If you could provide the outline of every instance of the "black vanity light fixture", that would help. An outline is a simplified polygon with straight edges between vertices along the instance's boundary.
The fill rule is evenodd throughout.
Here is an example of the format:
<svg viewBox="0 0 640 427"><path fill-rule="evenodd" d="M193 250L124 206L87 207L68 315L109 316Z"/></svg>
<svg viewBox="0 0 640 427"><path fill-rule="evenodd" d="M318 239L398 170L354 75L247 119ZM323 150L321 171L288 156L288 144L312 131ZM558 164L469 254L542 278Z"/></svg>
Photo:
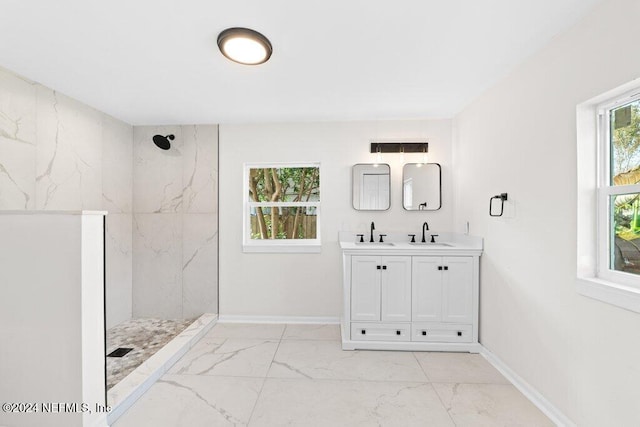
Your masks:
<svg viewBox="0 0 640 427"><path fill-rule="evenodd" d="M265 36L258 32L247 28L236 27L226 29L219 34L217 40L218 47L223 55L232 61L246 65L258 65L267 61L270 57L273 51L271 43Z"/></svg>
<svg viewBox="0 0 640 427"><path fill-rule="evenodd" d="M172 134L164 136L162 135L154 135L153 137L153 141L157 147L158 147L163 150L169 150L171 145L170 142L171 141L175 139L175 136Z"/></svg>
<svg viewBox="0 0 640 427"><path fill-rule="evenodd" d="M404 161L404 154L409 153L423 153L422 163L428 163L428 142L424 141L390 142L374 142L376 141L370 143L370 153L376 153L377 157L377 162L380 163L382 153L399 153L401 156L401 161Z"/></svg>

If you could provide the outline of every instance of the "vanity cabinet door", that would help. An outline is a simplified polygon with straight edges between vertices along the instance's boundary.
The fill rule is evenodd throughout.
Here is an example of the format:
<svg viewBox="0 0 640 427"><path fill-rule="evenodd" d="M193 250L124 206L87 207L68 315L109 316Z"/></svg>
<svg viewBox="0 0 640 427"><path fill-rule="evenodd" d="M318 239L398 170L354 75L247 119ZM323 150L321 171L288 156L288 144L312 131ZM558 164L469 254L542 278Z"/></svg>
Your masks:
<svg viewBox="0 0 640 427"><path fill-rule="evenodd" d="M386 256L381 258L382 271L381 278L381 317L383 322L411 322L411 256Z"/></svg>
<svg viewBox="0 0 640 427"><path fill-rule="evenodd" d="M473 261L472 257L443 257L443 264L449 268L443 272L442 278L443 282L442 291L442 321L453 323L472 323L473 303Z"/></svg>
<svg viewBox="0 0 640 427"><path fill-rule="evenodd" d="M351 284L351 320L368 321L379 321L381 312L381 275L382 269L377 269L381 264L381 257L377 256L352 256Z"/></svg>
<svg viewBox="0 0 640 427"><path fill-rule="evenodd" d="M420 256L413 257L412 278L413 302L413 310L412 320L424 322L473 323L473 257L440 257Z"/></svg>
<svg viewBox="0 0 640 427"><path fill-rule="evenodd" d="M412 308L412 320L423 322L437 322L441 321L442 315L442 270L438 268L442 266L442 257L418 256L414 256L412 264L412 291L413 295Z"/></svg>

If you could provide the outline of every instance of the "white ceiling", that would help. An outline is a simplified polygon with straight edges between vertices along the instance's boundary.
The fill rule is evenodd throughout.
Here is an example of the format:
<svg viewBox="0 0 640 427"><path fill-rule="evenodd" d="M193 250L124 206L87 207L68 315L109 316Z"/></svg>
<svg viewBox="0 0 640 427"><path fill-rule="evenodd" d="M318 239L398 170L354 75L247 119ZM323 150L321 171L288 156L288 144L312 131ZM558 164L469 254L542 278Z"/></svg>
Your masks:
<svg viewBox="0 0 640 427"><path fill-rule="evenodd" d="M206 0L0 0L0 65L132 124L225 123L451 117L530 54L575 22L600 0L247 0L224 1ZM275 50L269 62L252 68L230 62L220 54L215 41L220 30L240 25L260 31L270 39Z"/></svg>

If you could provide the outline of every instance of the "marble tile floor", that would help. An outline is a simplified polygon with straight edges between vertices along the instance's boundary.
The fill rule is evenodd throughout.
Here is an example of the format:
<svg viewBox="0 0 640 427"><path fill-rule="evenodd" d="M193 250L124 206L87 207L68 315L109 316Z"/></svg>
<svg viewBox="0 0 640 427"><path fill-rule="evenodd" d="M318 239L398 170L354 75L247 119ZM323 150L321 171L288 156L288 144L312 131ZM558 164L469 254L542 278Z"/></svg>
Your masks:
<svg viewBox="0 0 640 427"><path fill-rule="evenodd" d="M339 325L217 324L125 413L114 423L113 427L146 426L162 427L189 426L403 426L553 426L552 422L529 401L481 356L476 354L379 351L341 351Z"/></svg>
<svg viewBox="0 0 640 427"><path fill-rule="evenodd" d="M110 389L164 346L192 323L194 319L165 320L160 319L132 319L115 326L107 331L106 355L119 347L133 348L133 350L121 358L111 357L106 357L107 373L107 390Z"/></svg>

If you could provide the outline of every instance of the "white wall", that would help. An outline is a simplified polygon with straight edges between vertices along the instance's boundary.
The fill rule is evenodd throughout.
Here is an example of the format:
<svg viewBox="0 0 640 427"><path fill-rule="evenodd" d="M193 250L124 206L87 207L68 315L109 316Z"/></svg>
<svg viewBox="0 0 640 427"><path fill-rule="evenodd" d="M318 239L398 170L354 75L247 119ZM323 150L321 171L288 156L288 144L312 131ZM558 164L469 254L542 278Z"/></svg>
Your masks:
<svg viewBox="0 0 640 427"><path fill-rule="evenodd" d="M0 210L108 210L106 247L107 267L107 325L111 326L130 318L132 311L132 240L131 235L132 213L132 127L66 96L0 68Z"/></svg>
<svg viewBox="0 0 640 427"><path fill-rule="evenodd" d="M85 403L94 409L96 404L105 405L105 381L104 317L100 314L104 305L102 288L103 280L103 214L69 214L38 212L10 213L0 212L0 283L3 289L0 304L0 402L50 402ZM15 426L65 426L98 425L104 414L92 413L44 413L43 408L39 407L31 413L0 412L0 425Z"/></svg>
<svg viewBox="0 0 640 427"><path fill-rule="evenodd" d="M423 221L428 221L433 230L450 230L453 210L451 150L451 120L435 120L431 121L382 121L338 123L334 122L316 123L248 125L220 125L220 218L220 316L330 317L339 318L341 311L341 256L337 239L339 230L368 232L370 222L374 221L378 232L420 232ZM243 194L243 163L248 162L321 162L322 250L321 254L243 254L242 249ZM430 161L441 163L443 170L443 209L432 212L407 212L403 210L401 186L402 169L398 155L385 155L383 161L391 165L391 207L389 211L377 212L361 212L353 210L351 199L351 168L353 164L374 162L374 156L368 152L370 139L404 138L427 138L429 142ZM420 161L421 156L406 154L406 162Z"/></svg>
<svg viewBox="0 0 640 427"><path fill-rule="evenodd" d="M455 119L454 155L456 171L455 228L460 231L464 222L470 221L472 233L486 237L481 267L481 342L580 426L640 425L639 393L640 375L640 315L581 296L576 293L576 198L576 105L640 76L640 58L635 49L640 36L640 3L635 0L611 0L603 3L568 32L555 38L551 43L465 109ZM508 218L490 218L487 213L489 197L501 192L509 193Z"/></svg>

